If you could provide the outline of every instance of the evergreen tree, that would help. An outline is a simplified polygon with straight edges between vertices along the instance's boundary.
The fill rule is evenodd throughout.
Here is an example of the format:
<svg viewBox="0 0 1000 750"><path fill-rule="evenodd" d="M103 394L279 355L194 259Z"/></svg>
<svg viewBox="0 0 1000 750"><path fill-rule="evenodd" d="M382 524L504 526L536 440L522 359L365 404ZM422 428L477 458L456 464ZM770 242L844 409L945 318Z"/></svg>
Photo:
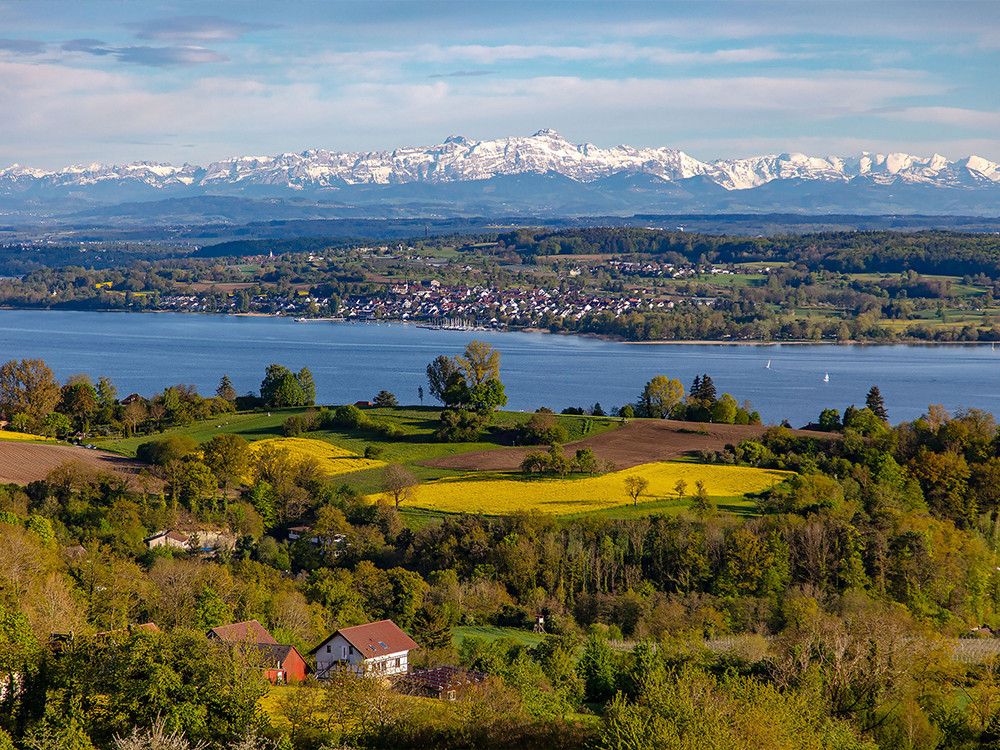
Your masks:
<svg viewBox="0 0 1000 750"><path fill-rule="evenodd" d="M882 422L888 422L888 414L882 397L879 390L878 386L873 385L869 391L866 398L866 405Z"/></svg>
<svg viewBox="0 0 1000 750"><path fill-rule="evenodd" d="M223 376L216 390L216 396L231 402L236 400L238 394L233 384L228 375L223 375Z"/></svg>

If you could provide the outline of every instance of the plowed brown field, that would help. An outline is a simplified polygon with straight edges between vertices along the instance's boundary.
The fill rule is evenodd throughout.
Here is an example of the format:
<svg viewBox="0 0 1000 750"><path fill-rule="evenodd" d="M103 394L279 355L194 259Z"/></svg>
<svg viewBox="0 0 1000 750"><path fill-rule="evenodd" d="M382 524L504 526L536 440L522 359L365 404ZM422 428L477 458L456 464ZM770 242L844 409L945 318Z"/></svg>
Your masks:
<svg viewBox="0 0 1000 750"><path fill-rule="evenodd" d="M0 482L25 485L31 481L42 480L53 470L67 462L77 462L86 467L123 476L135 487L138 482L138 475L141 470L149 467L144 463L106 452L77 446L9 441L0 441Z"/></svg>
<svg viewBox="0 0 1000 750"><path fill-rule="evenodd" d="M700 450L721 450L727 443L735 444L747 438L761 435L768 427L760 425L730 425L664 420L634 420L620 428L592 437L569 443L564 446L566 454L570 457L579 448L591 448L599 462L613 462L619 470L646 463L672 460ZM421 462L425 466L470 471L517 471L526 453L539 448L524 447L462 453ZM789 430L794 436L829 437L826 433L802 430Z"/></svg>

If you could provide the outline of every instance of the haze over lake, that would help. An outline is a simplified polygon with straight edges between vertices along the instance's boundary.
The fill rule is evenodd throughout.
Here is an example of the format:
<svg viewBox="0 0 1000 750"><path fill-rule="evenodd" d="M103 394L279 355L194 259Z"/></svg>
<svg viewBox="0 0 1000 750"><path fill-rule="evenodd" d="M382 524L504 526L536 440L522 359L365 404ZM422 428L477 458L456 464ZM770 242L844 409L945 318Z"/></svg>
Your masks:
<svg viewBox="0 0 1000 750"><path fill-rule="evenodd" d="M144 314L24 310L0 310L0 359L44 358L61 382L74 373L111 377L123 397L134 391L148 397L169 385L192 382L203 395L212 395L222 375L227 373L240 393L258 390L266 365L275 362L296 370L306 365L315 375L318 403L333 404L369 400L382 388L395 393L401 404L419 404L417 388L426 385L425 367L438 354L457 355L471 339L484 340L501 352L501 378L506 388L509 409L531 411L543 405L559 411L568 406L590 407L597 401L606 409L634 401L646 382L658 373L680 379L688 389L695 375L710 374L718 390L752 402L765 423L787 419L796 427L817 419L822 408L843 409L852 403L862 407L870 385L879 385L893 423L919 417L931 402L943 404L950 410L971 406L1000 414L1000 352L987 345L917 346L633 344L539 333L432 331L411 325L316 322L297 323L288 318L182 314Z"/></svg>

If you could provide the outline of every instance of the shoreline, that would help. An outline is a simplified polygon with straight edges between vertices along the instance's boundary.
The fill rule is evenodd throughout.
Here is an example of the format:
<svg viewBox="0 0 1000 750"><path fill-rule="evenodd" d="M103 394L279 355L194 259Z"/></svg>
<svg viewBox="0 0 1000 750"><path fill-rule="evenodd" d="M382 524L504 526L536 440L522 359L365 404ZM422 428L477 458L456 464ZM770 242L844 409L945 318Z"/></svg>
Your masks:
<svg viewBox="0 0 1000 750"><path fill-rule="evenodd" d="M484 329L483 332L496 333L525 333L575 337L638 346L680 346L687 345L710 346L736 346L769 347L786 345L793 346L869 346L873 347L892 346L963 346L970 347L987 346L994 347L997 342L981 341L946 341L900 340L890 342L854 340L823 341L805 340L776 340L768 341L748 340L740 341L717 339L684 339L633 341L614 334L580 333L569 331L553 331L544 328L530 327L518 329ZM297 321L297 316L258 312L225 313L201 311L169 310L71 309L55 309L48 307L21 307L0 305L0 311L51 312L118 314L169 314L248 318L267 318L284 319L295 322L322 322L358 324L385 323L421 327L421 322L410 320L384 319L376 321L352 321L343 317L333 318L307 318L303 321Z"/></svg>

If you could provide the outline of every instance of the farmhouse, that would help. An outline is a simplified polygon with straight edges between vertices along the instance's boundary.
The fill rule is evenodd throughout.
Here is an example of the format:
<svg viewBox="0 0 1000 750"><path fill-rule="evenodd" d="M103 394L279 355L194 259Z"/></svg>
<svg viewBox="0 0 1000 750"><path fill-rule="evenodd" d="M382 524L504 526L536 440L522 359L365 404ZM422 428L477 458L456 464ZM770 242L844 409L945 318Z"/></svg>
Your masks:
<svg viewBox="0 0 1000 750"><path fill-rule="evenodd" d="M273 684L298 682L304 679L308 670L306 662L294 646L280 644L258 643L253 646L258 651L259 657L258 665L263 672L265 677Z"/></svg>
<svg viewBox="0 0 1000 750"><path fill-rule="evenodd" d="M295 682L303 680L309 669L304 659L294 646L279 643L256 619L213 628L207 634L208 640L220 643L235 644L244 652L257 658L257 665L272 684Z"/></svg>
<svg viewBox="0 0 1000 750"><path fill-rule="evenodd" d="M189 549L189 537L179 532L172 530L162 530L143 540L149 549L156 547L165 546L186 550Z"/></svg>
<svg viewBox="0 0 1000 750"><path fill-rule="evenodd" d="M340 669L347 669L359 674L395 675L408 673L408 653L418 645L390 619L337 630L311 652L316 658L316 673L318 678L323 679Z"/></svg>

